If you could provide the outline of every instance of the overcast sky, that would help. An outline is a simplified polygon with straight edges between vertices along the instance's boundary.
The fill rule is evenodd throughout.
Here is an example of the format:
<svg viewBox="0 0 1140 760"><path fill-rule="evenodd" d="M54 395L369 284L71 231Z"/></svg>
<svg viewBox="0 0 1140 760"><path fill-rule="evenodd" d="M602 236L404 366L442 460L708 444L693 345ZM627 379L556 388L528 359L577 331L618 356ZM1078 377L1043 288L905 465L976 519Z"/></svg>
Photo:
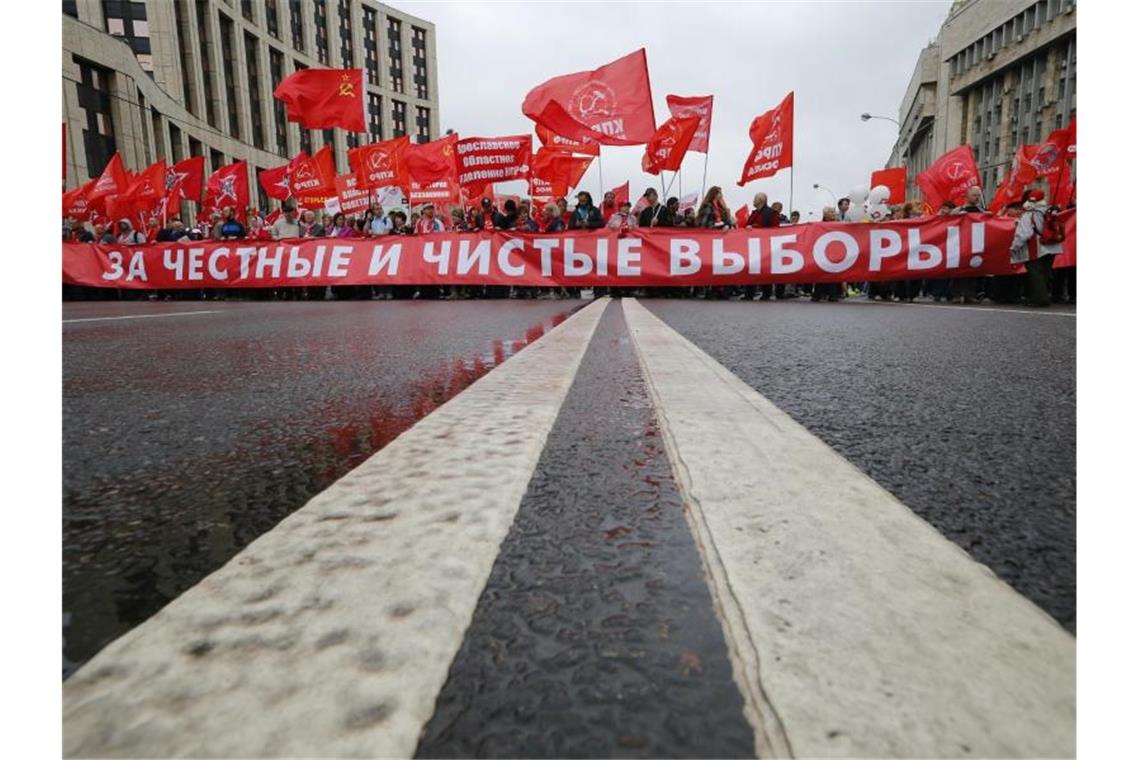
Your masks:
<svg viewBox="0 0 1140 760"><path fill-rule="evenodd" d="M806 214L832 202L827 193L812 190L813 182L827 186L839 195L868 182L870 171L884 166L898 133L894 124L883 120L859 121L863 111L898 118L898 109L920 50L935 38L950 6L949 0L878 2L665 3L579 2L445 2L393 0L391 6L433 22L436 26L441 132L452 127L462 136L493 136L533 132L533 123L521 114L521 102L532 87L553 76L595 68L645 46L658 125L668 117L665 95L715 95L708 163L708 185L720 183L733 210L762 190L788 207L789 169L741 188L735 185L750 147L747 132L751 118L775 106L790 89L795 91L794 181L795 207ZM602 148L602 177L606 190L629 178L633 197L660 180L640 170L643 146ZM700 189L704 156L688 153L678 181L685 194ZM581 184L600 202L597 160ZM497 184L498 192L525 193L525 182ZM676 182L669 195L679 195Z"/></svg>

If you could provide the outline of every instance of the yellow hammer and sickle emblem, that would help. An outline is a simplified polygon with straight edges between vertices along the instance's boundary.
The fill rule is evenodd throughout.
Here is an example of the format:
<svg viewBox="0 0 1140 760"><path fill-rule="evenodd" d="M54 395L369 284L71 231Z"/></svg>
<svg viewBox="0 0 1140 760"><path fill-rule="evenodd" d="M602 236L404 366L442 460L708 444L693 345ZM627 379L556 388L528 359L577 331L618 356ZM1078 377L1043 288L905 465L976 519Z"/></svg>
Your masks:
<svg viewBox="0 0 1140 760"><path fill-rule="evenodd" d="M338 95L341 96L345 96L354 97L354 89L348 75L342 75L341 82L339 86Z"/></svg>

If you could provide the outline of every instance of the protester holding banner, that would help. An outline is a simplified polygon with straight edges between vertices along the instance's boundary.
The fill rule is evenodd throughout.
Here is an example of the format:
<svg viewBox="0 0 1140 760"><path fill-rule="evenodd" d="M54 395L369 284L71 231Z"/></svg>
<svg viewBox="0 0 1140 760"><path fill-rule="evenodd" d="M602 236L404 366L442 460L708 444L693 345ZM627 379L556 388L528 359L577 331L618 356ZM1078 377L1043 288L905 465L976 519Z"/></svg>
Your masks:
<svg viewBox="0 0 1140 760"><path fill-rule="evenodd" d="M658 226L657 222L657 218L660 214L661 208L657 191L651 187L646 189L643 194L641 203L643 207L639 214L638 223L639 227L651 227Z"/></svg>
<svg viewBox="0 0 1140 760"><path fill-rule="evenodd" d="M421 215L415 226L415 234L420 235L444 232L444 225L442 221L435 216L435 210L433 204L426 204L421 210Z"/></svg>
<svg viewBox="0 0 1140 760"><path fill-rule="evenodd" d="M287 204L282 207L282 213L273 223L270 229L273 239L278 240L285 239L298 238L302 236L302 232L301 227L297 220L295 207L291 204Z"/></svg>
<svg viewBox="0 0 1140 760"><path fill-rule="evenodd" d="M577 205L571 217L569 229L600 229L603 225L601 212L592 202L592 197L589 192L580 191L577 196Z"/></svg>
<svg viewBox="0 0 1140 760"><path fill-rule="evenodd" d="M1060 245L1041 243L1041 236L1045 229L1045 209L1044 194L1038 190L1026 191L1021 204L1022 210L1019 215L1010 250L1010 263L1024 265L1028 289L1026 305L1033 307L1047 307L1051 304L1049 284L1048 280L1054 255L1060 252Z"/></svg>

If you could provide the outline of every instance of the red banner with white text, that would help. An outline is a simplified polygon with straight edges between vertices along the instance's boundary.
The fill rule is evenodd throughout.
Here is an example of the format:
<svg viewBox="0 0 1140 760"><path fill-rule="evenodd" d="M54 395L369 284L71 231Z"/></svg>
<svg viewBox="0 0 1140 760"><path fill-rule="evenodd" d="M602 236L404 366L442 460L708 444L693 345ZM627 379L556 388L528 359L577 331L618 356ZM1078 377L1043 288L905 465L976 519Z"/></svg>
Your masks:
<svg viewBox="0 0 1140 760"><path fill-rule="evenodd" d="M876 281L1014 274L1008 255L1016 220L977 213L873 224L813 223L793 227L720 231L687 228L542 234L509 232L451 233L359 239L297 239L270 243L237 241L130 246L63 243L63 282L77 285L140 289L415 284L566 286L667 286ZM1075 263L1075 212L1068 212L1071 235L1065 236Z"/></svg>

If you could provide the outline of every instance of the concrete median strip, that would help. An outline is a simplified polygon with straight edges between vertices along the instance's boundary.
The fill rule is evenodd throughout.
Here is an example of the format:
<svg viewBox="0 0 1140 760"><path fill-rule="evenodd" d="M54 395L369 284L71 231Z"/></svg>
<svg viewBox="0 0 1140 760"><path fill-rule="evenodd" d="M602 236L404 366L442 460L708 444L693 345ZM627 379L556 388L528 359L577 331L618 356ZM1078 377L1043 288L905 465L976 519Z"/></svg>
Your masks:
<svg viewBox="0 0 1140 760"><path fill-rule="evenodd" d="M850 757L1074 756L1075 752L1075 639L1055 621L942 536L871 479L635 301L626 298L623 307L704 562L761 756Z"/></svg>
<svg viewBox="0 0 1140 760"><path fill-rule="evenodd" d="M299 756L408 757L413 753L422 727L429 718L481 592L605 305L605 299L589 306L435 411L143 624L109 645L64 684L64 750L66 756L229 757Z"/></svg>

